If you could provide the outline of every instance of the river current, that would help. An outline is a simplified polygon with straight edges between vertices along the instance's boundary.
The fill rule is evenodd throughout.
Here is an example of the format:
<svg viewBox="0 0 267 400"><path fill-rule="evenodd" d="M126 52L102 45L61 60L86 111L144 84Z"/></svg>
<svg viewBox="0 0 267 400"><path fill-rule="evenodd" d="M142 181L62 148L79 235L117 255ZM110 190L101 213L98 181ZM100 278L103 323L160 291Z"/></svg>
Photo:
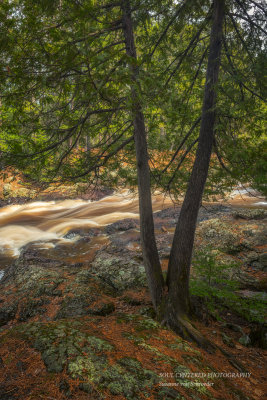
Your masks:
<svg viewBox="0 0 267 400"><path fill-rule="evenodd" d="M63 237L72 229L85 227L90 228L102 227L122 219L129 218L138 218L138 197L127 191L122 191L106 197L98 201L71 200L57 201L38 201L22 205L10 205L0 209L0 271L6 267L14 258L18 256L22 247L29 243L34 242L37 247L41 249L45 248L47 249L64 244L66 245L76 242L78 237ZM244 193L237 192L230 195L230 203L234 205L255 207L266 207L266 203L255 197L249 197ZM153 195L153 210L158 211L168 207L173 206L171 199L160 194Z"/></svg>

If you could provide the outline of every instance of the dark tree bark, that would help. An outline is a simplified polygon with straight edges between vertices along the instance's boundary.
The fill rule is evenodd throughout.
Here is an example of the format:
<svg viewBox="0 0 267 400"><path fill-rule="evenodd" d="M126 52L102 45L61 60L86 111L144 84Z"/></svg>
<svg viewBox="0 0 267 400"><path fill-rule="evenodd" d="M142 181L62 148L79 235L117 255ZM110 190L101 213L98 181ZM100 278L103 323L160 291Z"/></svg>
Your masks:
<svg viewBox="0 0 267 400"><path fill-rule="evenodd" d="M202 196L208 173L214 135L216 96L216 87L219 72L224 12L224 0L214 0L213 19L210 40L210 47L207 70L199 139L196 157L174 236L170 257L167 280L168 292L165 288L155 238L150 183L150 175L144 117L138 93L139 89L138 79L139 75L130 6L129 0L122 0L123 27L126 49L126 53L132 61L129 66L132 80L131 95L137 167L140 217L141 240L144 262L152 301L160 321L182 336L193 340L203 347L212 349L211 345L192 325L189 320L190 307L189 286L190 268L197 218Z"/></svg>
<svg viewBox="0 0 267 400"><path fill-rule="evenodd" d="M122 0L123 30L125 40L126 54L130 57L132 61L129 66L132 80L131 95L135 145L137 166L138 187L139 197L140 225L140 231L142 250L145 268L150 292L153 304L156 309L161 305L163 294L164 281L162 273L155 239L153 214L151 197L149 159L147 148L147 143L144 117L140 100L138 94L139 85L138 81L139 71L136 61L137 59L131 14L130 2L127 0Z"/></svg>
<svg viewBox="0 0 267 400"><path fill-rule="evenodd" d="M200 132L196 156L187 190L175 232L170 256L167 279L168 289L168 297L166 309L165 320L170 327L181 334L193 337L195 339L196 332L191 328L187 317L190 311L189 283L190 269L197 219L199 209L208 173L209 166L214 138L214 131L216 112L216 87L218 80L222 40L222 34L224 14L224 0L214 0L213 16L210 43L206 80L202 112Z"/></svg>

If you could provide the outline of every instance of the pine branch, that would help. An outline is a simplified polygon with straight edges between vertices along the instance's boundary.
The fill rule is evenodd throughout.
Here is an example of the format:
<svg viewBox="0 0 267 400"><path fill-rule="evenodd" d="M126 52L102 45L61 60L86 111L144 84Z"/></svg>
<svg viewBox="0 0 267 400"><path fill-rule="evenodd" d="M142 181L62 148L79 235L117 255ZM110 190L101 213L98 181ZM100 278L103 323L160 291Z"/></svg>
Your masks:
<svg viewBox="0 0 267 400"><path fill-rule="evenodd" d="M193 48L193 51L199 41L199 37L201 33L205 27L207 22L207 18L206 21L205 25L203 22L203 24L196 34L194 35L186 49L181 53L181 57L178 63L174 69L171 73L164 85L164 87L166 87L172 78L179 69L181 65L188 53L191 48ZM169 68L169 67L164 71L166 72Z"/></svg>
<svg viewBox="0 0 267 400"><path fill-rule="evenodd" d="M232 177L232 173L224 163L221 155L219 152L219 151L216 139L214 137L214 150L219 162L223 169L227 171L227 173L231 175Z"/></svg>
<svg viewBox="0 0 267 400"><path fill-rule="evenodd" d="M233 72L233 73L237 79L240 89L241 93L242 101L244 100L244 95L242 85L239 78L232 60L229 52L228 49L227 43L224 35L222 36L223 42L223 44L228 61Z"/></svg>
<svg viewBox="0 0 267 400"><path fill-rule="evenodd" d="M85 123L89 116L102 113L115 112L119 110L123 109L123 107L118 107L120 108L108 109L102 109L91 111L86 113L85 117L78 121L75 125L70 128L65 129L59 128L54 131L59 132L68 132L68 134L66 135L60 140L48 146L37 152L32 153L28 154L16 154L16 157L26 158L31 157L42 154L54 149L65 142L69 139L75 134L75 130L81 125ZM1 151L4 153L9 153L7 152Z"/></svg>
<svg viewBox="0 0 267 400"><path fill-rule="evenodd" d="M175 170L166 187L167 192L168 191L170 190L170 186L173 181L175 178L176 173L177 173L184 161L186 157L198 141L198 138L193 141L184 153L180 160L180 161L177 166Z"/></svg>
<svg viewBox="0 0 267 400"><path fill-rule="evenodd" d="M105 157L102 163L96 164L87 169L86 171L78 175L73 176L68 179L74 180L85 176L91 172L95 170L95 171L99 168L104 166L110 158L114 156L128 144L135 139L133 134L131 137L127 139L123 142L112 152L105 156Z"/></svg>
<svg viewBox="0 0 267 400"><path fill-rule="evenodd" d="M239 39L239 40L243 46L247 53L249 57L251 62L253 62L253 57L252 57L250 52L247 46L240 33L236 23L234 19L232 14L230 12L228 15L230 18L235 31L236 31L237 35Z"/></svg>
<svg viewBox="0 0 267 400"><path fill-rule="evenodd" d="M182 10L184 9L186 1L184 1L182 5L177 9L173 17L172 17L167 25L159 38L156 43L153 49L149 55L149 58L153 58L152 57L156 50L159 45L166 35L169 29L176 19Z"/></svg>
<svg viewBox="0 0 267 400"><path fill-rule="evenodd" d="M165 167L161 173L162 174L164 174L173 162L177 156L179 152L182 148L186 141L189 137L200 122L201 121L201 117L199 117L194 123L189 130L179 145L179 146L173 155L170 161L166 167Z"/></svg>
<svg viewBox="0 0 267 400"><path fill-rule="evenodd" d="M243 11L246 15L246 19L243 15L237 14L235 14L235 15L244 20L245 20L255 27L256 27L260 30L265 34L267 34L267 31L266 31L259 25L254 21L253 21L251 17L247 12L242 3L240 0L234 0L236 4L238 4Z"/></svg>

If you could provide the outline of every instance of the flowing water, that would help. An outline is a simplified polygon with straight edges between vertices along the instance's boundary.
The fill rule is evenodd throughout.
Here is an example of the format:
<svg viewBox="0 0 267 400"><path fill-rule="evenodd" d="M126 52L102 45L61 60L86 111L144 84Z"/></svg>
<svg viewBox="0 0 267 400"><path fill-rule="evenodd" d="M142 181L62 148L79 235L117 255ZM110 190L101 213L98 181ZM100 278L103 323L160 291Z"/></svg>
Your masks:
<svg viewBox="0 0 267 400"><path fill-rule="evenodd" d="M4 267L8 266L19 254L22 247L28 243L35 242L34 246L41 250L48 250L53 253L55 258L59 255L64 256L64 254L68 256L67 261L79 255L80 262L82 257L88 257L86 246L88 249L88 244L81 242L77 243L80 235L68 235L64 237L70 230L81 228L99 228L125 218L138 218L138 199L127 191L124 191L104 198L98 201L69 200L44 202L40 201L21 205L11 205L0 209L0 270ZM155 195L153 198L153 210L158 211L172 204L171 200L165 198L161 195ZM103 244L104 235L94 238L90 242L90 248L97 248ZM71 246L72 252L66 250Z"/></svg>
<svg viewBox="0 0 267 400"><path fill-rule="evenodd" d="M29 243L34 242L33 246L37 247L40 251L52 252L54 258L61 258L65 256L65 260L69 262L78 258L81 261L91 258L89 254L88 243L79 241L80 235L66 235L68 231L80 228L99 228L125 218L138 218L138 198L127 191L123 191L96 201L70 200L45 202L41 201L22 205L11 205L0 209L0 280L2 276L2 270L12 262L14 258L18 256L22 247ZM239 192L233 193L230 201L233 205L265 207L267 203L259 201L261 199L250 197L245 199L246 195ZM158 211L173 205L171 199L158 194L153 196L153 210ZM100 248L105 240L105 236L104 234L90 240L90 250Z"/></svg>

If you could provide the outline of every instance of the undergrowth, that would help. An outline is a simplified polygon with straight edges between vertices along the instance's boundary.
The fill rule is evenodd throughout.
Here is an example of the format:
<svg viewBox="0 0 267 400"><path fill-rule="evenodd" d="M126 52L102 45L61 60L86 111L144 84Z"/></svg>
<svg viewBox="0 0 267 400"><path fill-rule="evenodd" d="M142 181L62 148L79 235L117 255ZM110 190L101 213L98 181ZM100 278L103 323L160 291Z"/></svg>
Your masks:
<svg viewBox="0 0 267 400"><path fill-rule="evenodd" d="M242 298L238 293L239 285L238 281L230 278L234 269L239 268L239 267L235 262L230 263L220 262L210 247L206 247L206 248L196 253L192 262L193 266L193 272L190 284L190 290L191 294L202 298L209 311L218 319L222 319L220 316L225 309L229 309L240 315L248 321L261 323L264 322L264 316L266 308L266 302L262 299Z"/></svg>

